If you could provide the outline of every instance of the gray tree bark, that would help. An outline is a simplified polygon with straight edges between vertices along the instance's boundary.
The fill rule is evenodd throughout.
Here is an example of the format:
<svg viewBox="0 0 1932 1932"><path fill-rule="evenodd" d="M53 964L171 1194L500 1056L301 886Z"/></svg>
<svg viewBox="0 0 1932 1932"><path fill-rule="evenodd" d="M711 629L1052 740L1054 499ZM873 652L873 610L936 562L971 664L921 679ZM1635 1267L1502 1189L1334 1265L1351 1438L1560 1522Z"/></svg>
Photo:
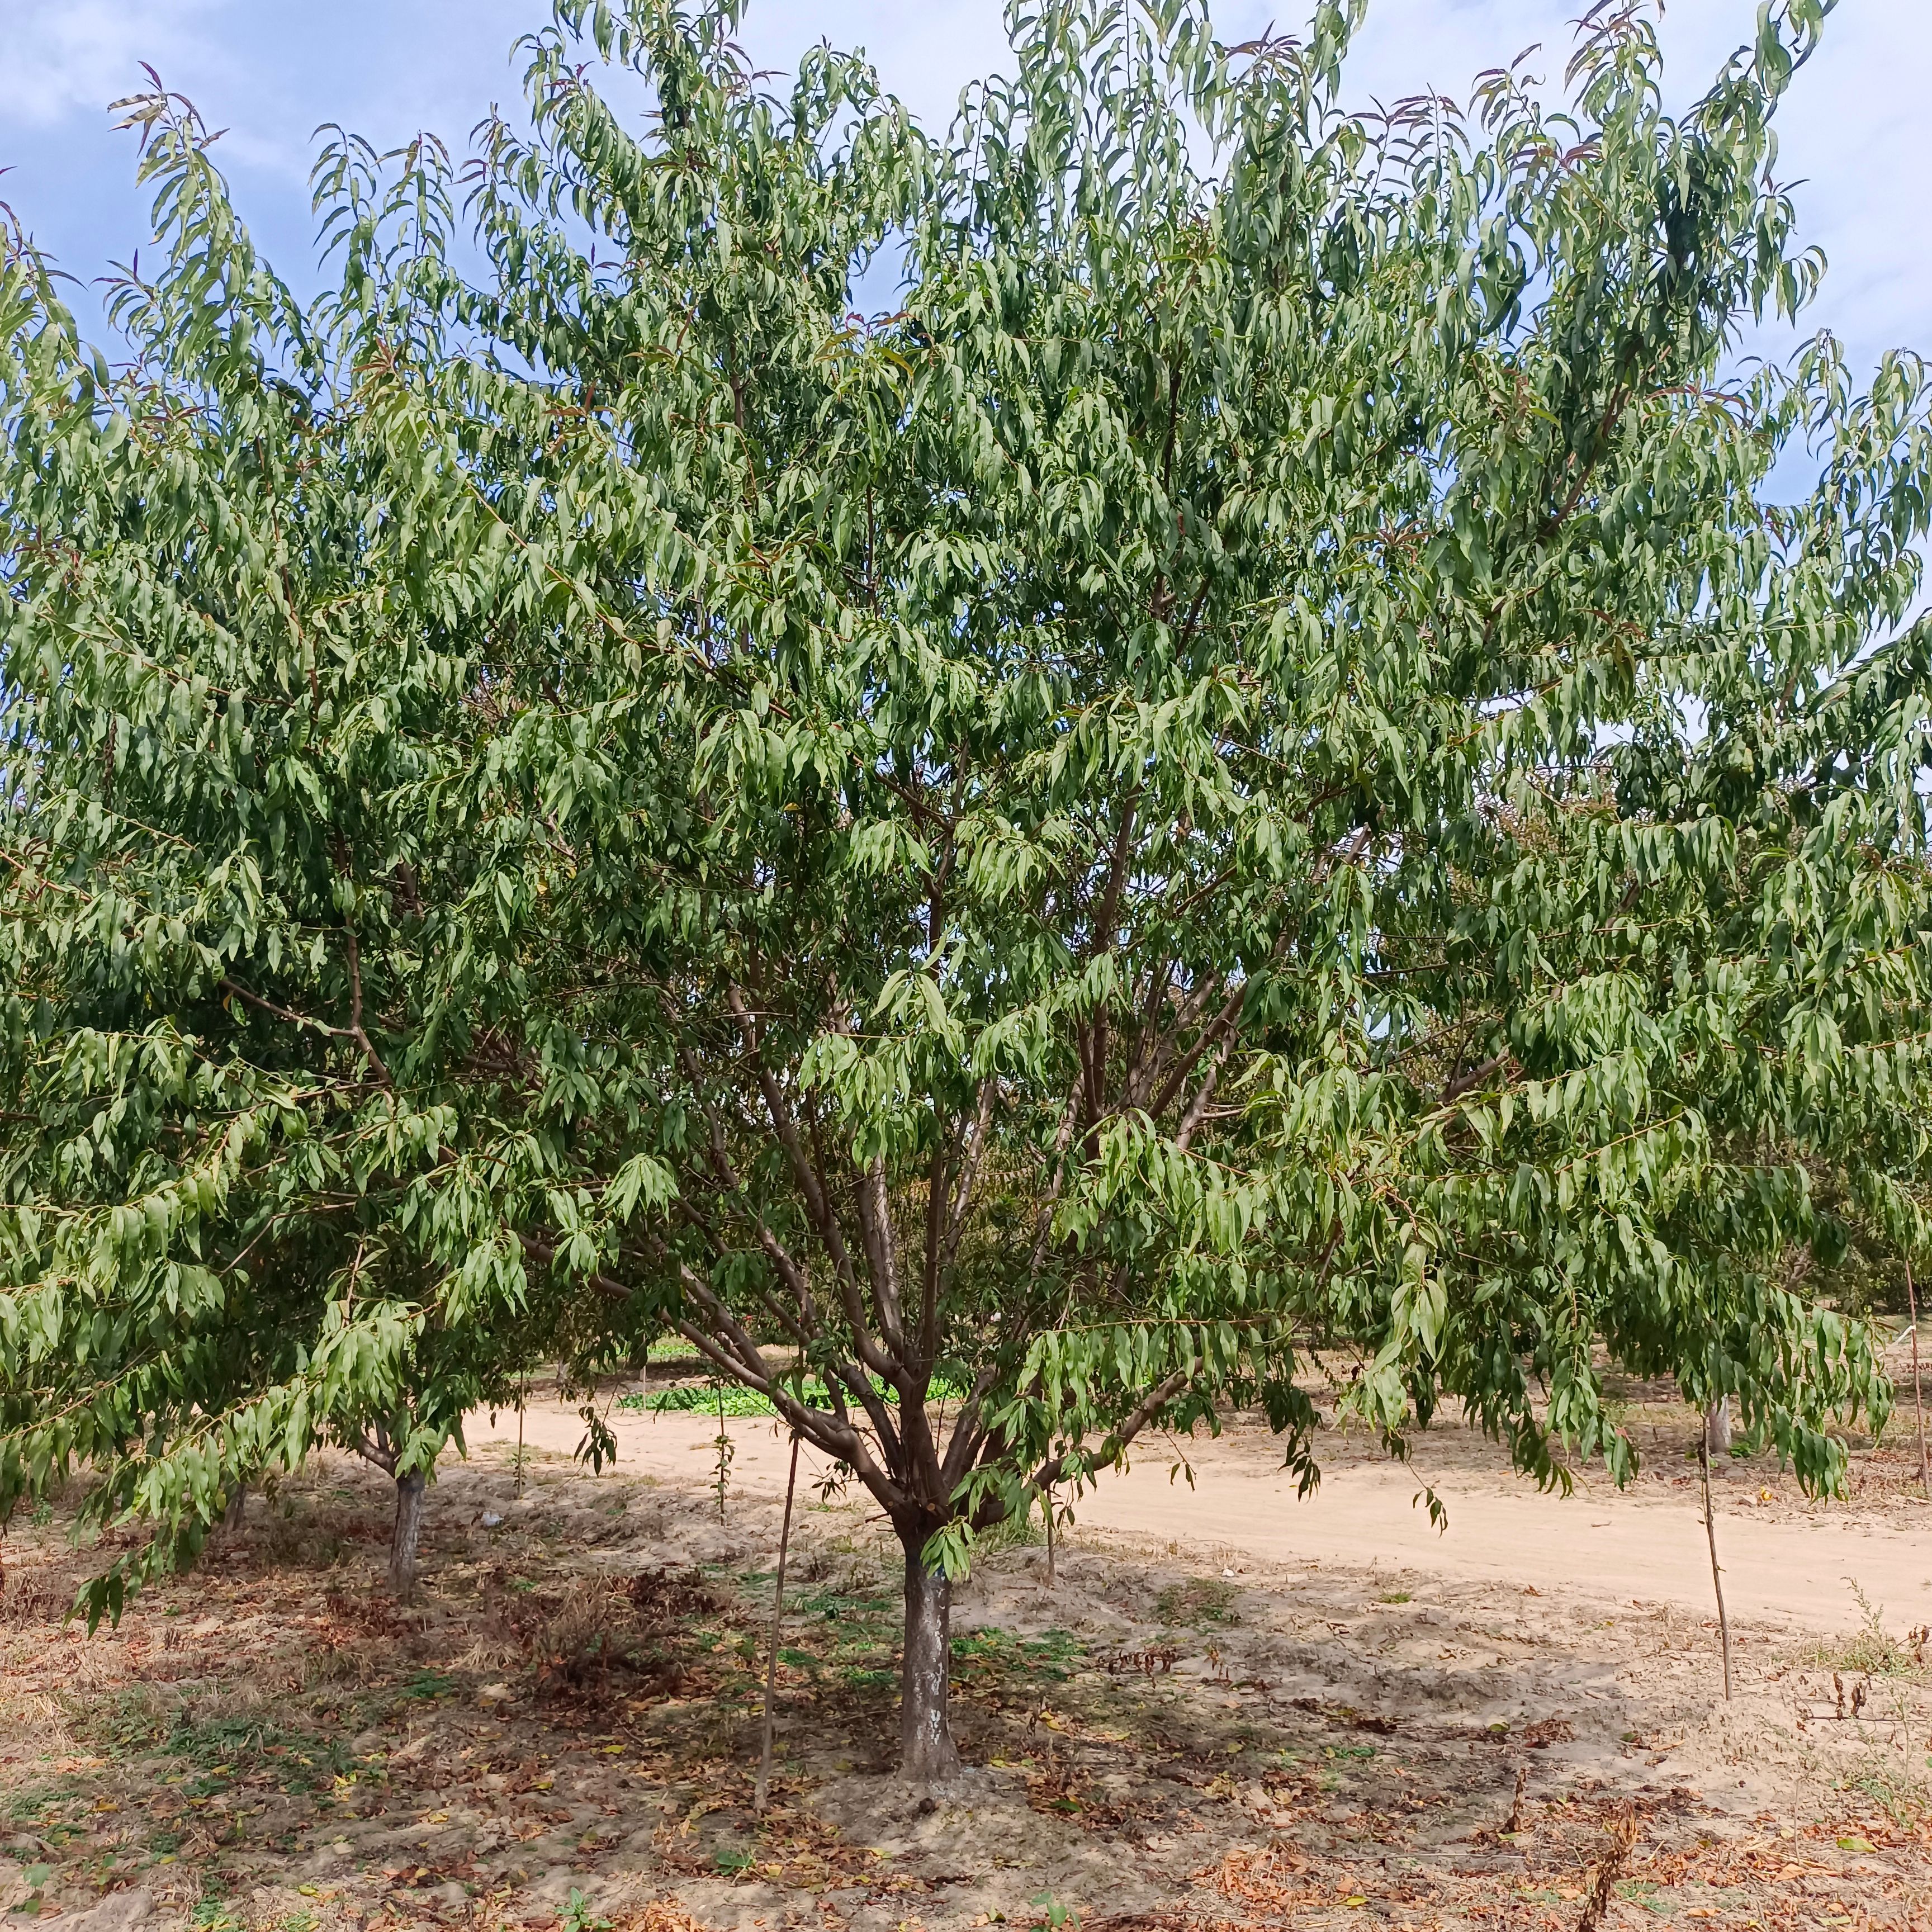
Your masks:
<svg viewBox="0 0 1932 1932"><path fill-rule="evenodd" d="M390 1589L399 1600L406 1603L412 1598L417 1576L418 1552L427 1475L419 1470L396 1478L397 1502L388 1570Z"/></svg>
<svg viewBox="0 0 1932 1932"><path fill-rule="evenodd" d="M958 1774L961 1762L950 1731L949 1709L950 1586L946 1577L926 1568L922 1557L922 1536L917 1544L905 1537L904 1603L905 1619L902 1686L902 1775L919 1784L943 1781Z"/></svg>
<svg viewBox="0 0 1932 1932"><path fill-rule="evenodd" d="M1705 1420L1705 1443L1711 1456L1729 1456L1732 1445L1732 1427L1729 1396L1720 1396L1708 1406Z"/></svg>

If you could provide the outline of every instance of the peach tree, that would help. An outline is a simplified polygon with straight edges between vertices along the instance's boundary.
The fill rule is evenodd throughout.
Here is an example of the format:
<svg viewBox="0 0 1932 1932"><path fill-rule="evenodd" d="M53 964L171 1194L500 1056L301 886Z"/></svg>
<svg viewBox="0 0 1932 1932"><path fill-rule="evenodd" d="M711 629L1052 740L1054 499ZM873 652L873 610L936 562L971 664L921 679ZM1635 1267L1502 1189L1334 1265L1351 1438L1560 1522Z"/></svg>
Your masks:
<svg viewBox="0 0 1932 1932"><path fill-rule="evenodd" d="M904 1546L904 1766L946 1774L949 1594L980 1529L1234 1400L1262 1406L1312 1482L1314 1376L1396 1448L1450 1395L1546 1482L1585 1455L1632 1466L1603 1389L1606 1360L1728 1395L1816 1487L1839 1480L1835 1420L1886 1403L1868 1335L1828 1305L1834 1229L1814 1187L1881 1112L1924 1105L1925 632L1914 620L1930 488L1923 372L1899 356L1860 388L1824 338L1780 367L1738 363L1744 328L1802 310L1820 273L1774 181L1774 112L1822 28L1821 0L1785 0L1685 115L1666 116L1647 15L1600 12L1582 32L1558 107L1515 70L1371 119L1337 104L1354 7L1319 5L1305 37L1225 46L1185 0L1015 10L1012 75L970 88L944 139L917 128L859 59L815 49L778 96L736 50L737 5L567 0L527 42L526 113L486 122L464 169L428 138L390 156L336 136L317 167L328 290L302 302L254 255L185 105L140 100L163 258L118 292L128 365L88 350L31 248L4 270L4 1016L0 1382L7 1502L89 1462L95 1514L151 1527L92 1600L193 1550L230 1480L288 1465L389 1404L426 1418L418 1460L540 1352L593 1370L673 1330L851 1474Z"/></svg>

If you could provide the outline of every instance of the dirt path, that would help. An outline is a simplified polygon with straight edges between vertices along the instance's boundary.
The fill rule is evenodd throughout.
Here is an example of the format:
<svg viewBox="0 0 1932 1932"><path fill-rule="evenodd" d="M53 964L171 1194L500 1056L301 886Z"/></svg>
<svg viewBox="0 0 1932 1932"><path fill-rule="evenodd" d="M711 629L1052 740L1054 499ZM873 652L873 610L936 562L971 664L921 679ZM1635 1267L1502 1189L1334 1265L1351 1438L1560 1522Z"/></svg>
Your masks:
<svg viewBox="0 0 1932 1932"><path fill-rule="evenodd" d="M477 1419L430 1492L418 1601L398 1606L381 1586L389 1485L363 1464L332 1451L259 1496L190 1574L158 1583L91 1642L60 1614L102 1552L61 1509L10 1535L0 1618L0 1912L62 1919L62 1932L946 1932L999 1924L1098 1932L1570 1932L1618 1843L1609 1932L1651 1925L1919 1932L1932 1923L1932 1636L1906 1625L1925 1505L1902 1496L1901 1459L1861 1450L1855 1502L1815 1520L1773 1471L1738 1463L1722 1485L1740 1594L1736 1701L1721 1701L1693 1490L1683 1474L1681 1410L1653 1422L1652 1474L1625 1496L1537 1496L1462 1430L1433 1430L1418 1453L1451 1507L1449 1535L1433 1536L1401 1479L1360 1442L1328 1438L1323 1491L1305 1505L1288 1495L1265 1432L1240 1424L1192 1449L1196 1487L1174 1483L1159 1446L1086 1502L1049 1588L1041 1549L1019 1540L983 1547L955 1604L952 1703L968 1776L940 1799L894 1780L899 1556L862 1497L821 1498L807 1456L778 1673L773 1808L751 1808L786 1444L769 1422L736 1420L724 1520L709 1492L715 1420L614 1411L620 1460L597 1476L572 1460L582 1422L554 1403L530 1410L519 1471L514 1414ZM1888 1609L1880 1629L1831 1587L1841 1561Z"/></svg>
<svg viewBox="0 0 1932 1932"><path fill-rule="evenodd" d="M1146 1445L1128 1474L1106 1475L1075 1505L1077 1532L1184 1548L1216 1565L1330 1564L1388 1574L1393 1587L1424 1580L1528 1586L1546 1594L1671 1606L1702 1617L1714 1609L1709 1558L1695 1469L1656 1457L1643 1479L1621 1492L1598 1472L1580 1481L1573 1495L1544 1494L1504 1466L1500 1450L1463 1430L1440 1428L1418 1439L1410 1469L1391 1463L1358 1438L1324 1444L1323 1481L1316 1496L1300 1501L1266 1427L1238 1418L1219 1438ZM1770 1466L1732 1464L1714 1483L1727 1606L1734 1622L1828 1635L1862 1622L1852 1583L1895 1624L1932 1622L1932 1509L1915 1496L1894 1491L1879 1509L1806 1504ZM622 1468L688 1485L708 1472L718 1421L703 1414L612 1411ZM765 1498L782 1496L786 1443L770 1421L730 1418L732 1489ZM574 1412L545 1403L526 1412L526 1440L532 1449L568 1455L582 1437L583 1424ZM515 1441L516 1416L472 1417L466 1432L472 1444ZM1424 1481L1433 1486L1449 1513L1447 1531L1438 1533L1418 1497ZM808 1450L801 1459L801 1484L816 1486L830 1468ZM1184 1450L1193 1479L1175 1472Z"/></svg>

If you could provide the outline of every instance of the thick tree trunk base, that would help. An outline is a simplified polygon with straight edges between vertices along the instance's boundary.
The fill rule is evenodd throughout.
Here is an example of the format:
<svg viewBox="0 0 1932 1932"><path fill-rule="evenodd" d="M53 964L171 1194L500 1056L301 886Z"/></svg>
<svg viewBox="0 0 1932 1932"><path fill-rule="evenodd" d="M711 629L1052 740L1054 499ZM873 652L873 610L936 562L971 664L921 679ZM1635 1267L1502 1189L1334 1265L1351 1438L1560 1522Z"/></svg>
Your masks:
<svg viewBox="0 0 1932 1932"><path fill-rule="evenodd" d="M397 1502L387 1576L391 1592L400 1600L406 1603L412 1598L417 1574L417 1558L426 1482L426 1474L418 1470L396 1478Z"/></svg>
<svg viewBox="0 0 1932 1932"><path fill-rule="evenodd" d="M1722 1395L1712 1402L1707 1410L1705 1421L1705 1441L1707 1450L1712 1457L1730 1456L1732 1446L1732 1427L1729 1396Z"/></svg>
<svg viewBox="0 0 1932 1932"><path fill-rule="evenodd" d="M961 1763L950 1730L949 1711L950 1587L947 1579L926 1568L920 1548L907 1539L904 1574L905 1624L902 1679L902 1777L921 1785L947 1781L959 1775Z"/></svg>
<svg viewBox="0 0 1932 1932"><path fill-rule="evenodd" d="M226 1496L222 1520L222 1528L229 1534L238 1532L244 1526L247 1485L238 1482Z"/></svg>

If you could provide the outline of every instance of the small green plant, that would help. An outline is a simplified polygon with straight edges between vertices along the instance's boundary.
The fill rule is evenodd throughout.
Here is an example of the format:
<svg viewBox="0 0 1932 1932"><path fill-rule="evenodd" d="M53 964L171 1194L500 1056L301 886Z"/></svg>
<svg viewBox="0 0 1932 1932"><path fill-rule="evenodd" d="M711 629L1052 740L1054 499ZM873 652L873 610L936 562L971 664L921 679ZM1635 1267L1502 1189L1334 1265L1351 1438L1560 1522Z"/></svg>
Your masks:
<svg viewBox="0 0 1932 1932"><path fill-rule="evenodd" d="M219 1894L211 1892L204 1894L194 1908L190 1921L196 1932L244 1932L242 1923Z"/></svg>
<svg viewBox="0 0 1932 1932"><path fill-rule="evenodd" d="M562 1918L562 1932L611 1932L611 1922L608 1918L595 1914L582 1890L574 1887L571 1889Z"/></svg>
<svg viewBox="0 0 1932 1932"><path fill-rule="evenodd" d="M1062 1928L1072 1928L1077 1932L1080 1918L1076 1909L1059 1904L1050 1892L1042 1892L1030 1901L1034 1906L1040 1909L1042 1916L1035 1922L1053 1932L1062 1932Z"/></svg>
<svg viewBox="0 0 1932 1932"><path fill-rule="evenodd" d="M1406 1591L1396 1591L1383 1594L1377 1600L1383 1604L1395 1605L1407 1604L1412 1600L1412 1594Z"/></svg>

